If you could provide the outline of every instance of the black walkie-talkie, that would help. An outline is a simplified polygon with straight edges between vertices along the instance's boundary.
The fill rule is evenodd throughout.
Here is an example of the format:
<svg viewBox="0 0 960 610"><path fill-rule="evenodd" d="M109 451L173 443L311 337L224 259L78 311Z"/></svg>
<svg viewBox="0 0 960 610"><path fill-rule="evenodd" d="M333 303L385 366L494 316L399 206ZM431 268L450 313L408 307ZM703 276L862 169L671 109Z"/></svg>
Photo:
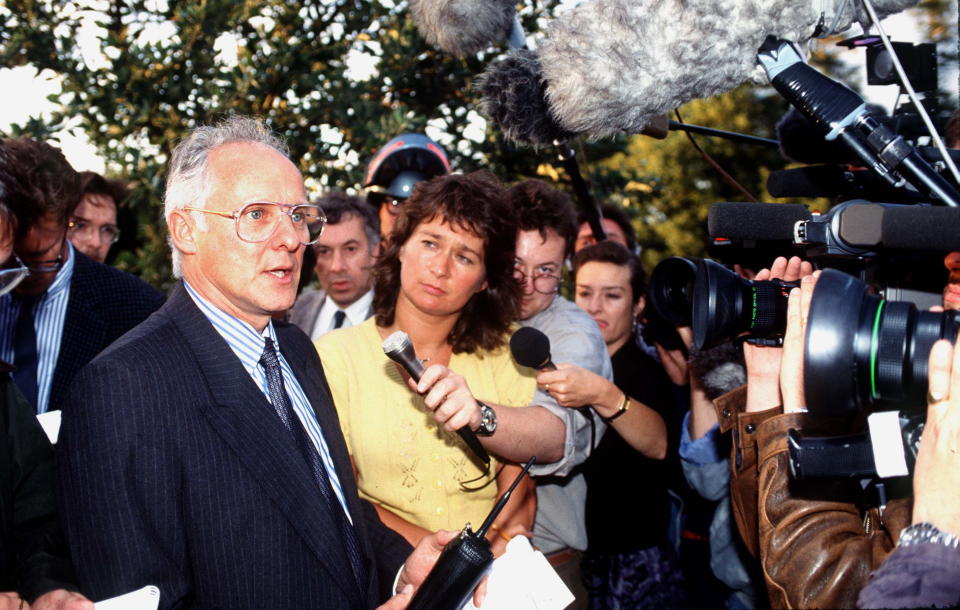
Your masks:
<svg viewBox="0 0 960 610"><path fill-rule="evenodd" d="M479 529L473 532L469 523L464 527L459 536L446 545L433 568L419 588L408 606L408 610L460 610L469 598L477 585L492 565L493 557L489 542L485 538L486 533L508 501L515 488L537 459L532 456L509 488L499 499Z"/></svg>

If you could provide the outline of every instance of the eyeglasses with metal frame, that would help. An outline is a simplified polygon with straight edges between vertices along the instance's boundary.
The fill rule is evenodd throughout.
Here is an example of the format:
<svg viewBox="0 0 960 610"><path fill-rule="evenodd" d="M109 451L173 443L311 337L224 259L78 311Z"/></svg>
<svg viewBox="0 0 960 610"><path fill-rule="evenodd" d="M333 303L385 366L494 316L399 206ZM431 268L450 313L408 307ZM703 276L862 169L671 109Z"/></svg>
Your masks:
<svg viewBox="0 0 960 610"><path fill-rule="evenodd" d="M11 261L17 265L11 268L0 269L0 296L11 291L24 279L30 274L30 270L16 254L13 254Z"/></svg>
<svg viewBox="0 0 960 610"><path fill-rule="evenodd" d="M549 295L558 293L561 280L561 276L545 273L533 275L532 279L533 289L540 294ZM515 267L513 273L515 279L522 287L526 283L528 276L522 269Z"/></svg>
<svg viewBox="0 0 960 610"><path fill-rule="evenodd" d="M272 202L259 201L250 203L230 213L187 206L180 208L186 211L194 211L235 219L235 227L238 238L249 243L260 243L269 239L276 231L282 216L289 217L302 245L312 245L318 240L326 223L326 218L320 206L305 204L284 204Z"/></svg>
<svg viewBox="0 0 960 610"><path fill-rule="evenodd" d="M119 240L120 231L118 227L114 225L102 225L97 232L97 237L101 244L114 244ZM68 235L72 236L79 233L86 233L93 228L93 224L86 220L76 218L72 218L68 223L67 229Z"/></svg>

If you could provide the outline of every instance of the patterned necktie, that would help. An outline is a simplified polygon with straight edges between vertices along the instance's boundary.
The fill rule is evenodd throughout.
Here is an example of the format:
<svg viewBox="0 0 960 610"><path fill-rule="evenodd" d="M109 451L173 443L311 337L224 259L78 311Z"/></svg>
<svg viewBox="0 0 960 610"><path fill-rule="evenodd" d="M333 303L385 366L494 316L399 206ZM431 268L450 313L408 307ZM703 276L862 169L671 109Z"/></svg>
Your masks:
<svg viewBox="0 0 960 610"><path fill-rule="evenodd" d="M14 381L31 405L36 409L38 404L38 391L37 378L38 356L37 339L34 322L33 310L37 299L31 296L15 296L14 299L20 302L20 309L14 332L14 364L16 369L13 373Z"/></svg>
<svg viewBox="0 0 960 610"><path fill-rule="evenodd" d="M342 310L336 310L334 317L334 324L333 328L337 329L341 328L343 324L346 317L346 313Z"/></svg>
<svg viewBox="0 0 960 610"><path fill-rule="evenodd" d="M339 534L346 547L352 570L362 592L367 585L366 565L362 551L353 526L349 523L342 507L332 488L326 469L315 446L309 438L300 420L294 411L288 395L285 389L279 359L276 353L272 339L266 337L264 350L259 362L265 369L270 399L279 416L293 436L302 455L313 473L329 511L340 530Z"/></svg>

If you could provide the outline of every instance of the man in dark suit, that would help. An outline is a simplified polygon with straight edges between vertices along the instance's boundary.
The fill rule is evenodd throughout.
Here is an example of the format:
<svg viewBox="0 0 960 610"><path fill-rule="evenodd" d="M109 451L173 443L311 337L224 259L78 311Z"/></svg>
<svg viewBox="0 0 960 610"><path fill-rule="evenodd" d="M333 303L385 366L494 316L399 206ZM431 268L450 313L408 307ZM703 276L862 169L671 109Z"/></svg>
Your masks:
<svg viewBox="0 0 960 610"><path fill-rule="evenodd" d="M319 359L307 336L294 326L271 321L272 315L293 305L304 247L315 241L321 228L316 207L307 205L301 174L286 156L285 147L257 120L233 116L217 126L197 128L173 153L164 207L173 248L174 268L183 280L160 310L96 358L76 376L65 408L59 456L59 485L64 525L83 592L97 600L153 584L159 586L161 608L368 608L387 600L386 608L403 608L453 533L431 535L406 559L411 547L380 522L371 506L358 498L348 456ZM395 576L402 592L391 597Z"/></svg>
<svg viewBox="0 0 960 610"><path fill-rule="evenodd" d="M55 457L53 448L34 414L33 407L26 402L9 375L13 367L0 359L0 610L19 609L28 606L34 610L93 610L94 604L78 593L72 567L58 519L54 484L55 474ZM15 262L11 265L14 228L17 215L8 207L4 184L0 181L0 297L14 288L25 276L27 269Z"/></svg>
<svg viewBox="0 0 960 610"><path fill-rule="evenodd" d="M18 217L14 248L17 257L30 269L30 275L17 286L11 294L0 297L0 358L15 364L14 381L38 413L59 409L75 373L104 348L143 320L163 303L163 295L140 279L114 268L95 262L73 248L67 238L68 220L80 199L79 177L59 151L46 143L28 139L12 140L0 140L0 180L11 208L15 210Z"/></svg>
<svg viewBox="0 0 960 610"><path fill-rule="evenodd" d="M289 315L289 321L298 326L313 340L334 329L358 325L373 315L373 279L372 268L380 249L379 220L374 209L361 198L334 191L326 194L316 202L322 209L327 220L323 233L313 247L316 258L315 268L320 290L307 289L299 296Z"/></svg>

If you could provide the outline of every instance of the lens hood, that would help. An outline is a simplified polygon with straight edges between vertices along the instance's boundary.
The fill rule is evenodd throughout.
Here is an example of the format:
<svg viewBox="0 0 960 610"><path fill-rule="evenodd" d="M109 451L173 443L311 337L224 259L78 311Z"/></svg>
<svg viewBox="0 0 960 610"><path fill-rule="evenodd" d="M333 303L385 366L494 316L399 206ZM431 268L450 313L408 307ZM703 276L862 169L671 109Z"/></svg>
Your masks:
<svg viewBox="0 0 960 610"><path fill-rule="evenodd" d="M681 257L669 257L660 262L654 269L651 275L647 298L649 302L656 311L660 318L676 326L690 326L692 322L692 295L694 279L697 271L697 259L693 259Z"/></svg>
<svg viewBox="0 0 960 610"><path fill-rule="evenodd" d="M694 282L693 305L693 323L694 343L698 349L708 349L732 339L745 330L740 322L744 316L743 305L745 291L749 292L749 283L722 265L708 259L703 259L697 265L697 270Z"/></svg>
<svg viewBox="0 0 960 610"><path fill-rule="evenodd" d="M869 371L857 366L865 359L858 357L858 351L865 355L869 363L872 320L866 320L877 308L868 306L864 312L867 285L854 277L833 269L824 269L817 281L810 306L806 328L803 377L806 403L811 414L820 417L841 416L860 409L863 403L859 388L869 388ZM867 327L866 333L861 328L865 323ZM879 298L871 297L879 302Z"/></svg>

